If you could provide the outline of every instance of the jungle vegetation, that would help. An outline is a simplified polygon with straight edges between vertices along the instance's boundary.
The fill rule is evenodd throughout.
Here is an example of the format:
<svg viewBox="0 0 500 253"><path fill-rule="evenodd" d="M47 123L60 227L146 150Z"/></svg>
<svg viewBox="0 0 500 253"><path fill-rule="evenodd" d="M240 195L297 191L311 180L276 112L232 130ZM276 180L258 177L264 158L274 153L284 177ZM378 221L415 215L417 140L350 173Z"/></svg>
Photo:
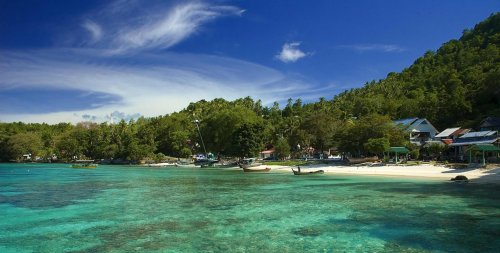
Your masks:
<svg viewBox="0 0 500 253"><path fill-rule="evenodd" d="M319 151L335 147L340 151L358 155L378 154L389 146L406 146L413 150L407 140L405 131L391 123L394 119L414 117L426 118L440 130L453 126L476 127L486 116L500 116L500 13L496 13L470 30L465 30L460 39L446 42L436 51L428 51L410 66L399 73L390 73L382 80L368 82L362 87L344 91L329 100L322 98L312 103L303 103L301 99L290 99L282 107L276 102L270 106L263 106L261 101L247 97L230 101L219 98L211 101L202 100L191 104L181 111L162 116L120 122L115 124L104 123L82 122L75 125L64 123L54 124L0 123L0 157L2 161L21 160L26 153L49 160L54 154L59 160L85 159L120 159L134 161L145 159L161 160L163 156L186 157L203 151L194 121L199 119L199 126L208 152L233 157L251 157L266 148L275 147L278 157L298 156L312 149Z"/></svg>

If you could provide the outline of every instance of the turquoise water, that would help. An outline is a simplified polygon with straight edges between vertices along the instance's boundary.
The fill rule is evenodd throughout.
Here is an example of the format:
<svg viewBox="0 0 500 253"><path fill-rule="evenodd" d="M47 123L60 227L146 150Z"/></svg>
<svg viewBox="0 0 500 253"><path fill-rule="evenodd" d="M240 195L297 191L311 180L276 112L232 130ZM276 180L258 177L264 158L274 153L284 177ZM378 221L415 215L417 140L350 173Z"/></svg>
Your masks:
<svg viewBox="0 0 500 253"><path fill-rule="evenodd" d="M328 175L294 176L290 173L247 174L234 170L183 168L142 168L136 167L102 166L95 170L70 169L68 165L12 164L0 164L0 252L497 252L500 247L500 189L499 185L459 184L411 179Z"/></svg>

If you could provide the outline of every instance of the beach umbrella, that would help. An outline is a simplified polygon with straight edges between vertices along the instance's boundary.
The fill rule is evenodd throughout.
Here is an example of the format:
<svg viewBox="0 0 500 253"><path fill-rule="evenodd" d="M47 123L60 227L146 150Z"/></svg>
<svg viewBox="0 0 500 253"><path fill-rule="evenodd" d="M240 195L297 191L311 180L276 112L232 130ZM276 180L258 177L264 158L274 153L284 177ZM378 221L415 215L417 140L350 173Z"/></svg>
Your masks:
<svg viewBox="0 0 500 253"><path fill-rule="evenodd" d="M485 152L491 152L498 153L500 152L500 148L499 148L492 144L474 144L476 145L472 145L469 149L469 163L471 163L472 159L472 152L474 151L478 151L482 152L482 163L483 167L486 163L485 160Z"/></svg>
<svg viewBox="0 0 500 253"><path fill-rule="evenodd" d="M388 153L395 153L396 159L396 163L398 163L398 154L405 154L409 153L409 150L405 147L390 147L388 151Z"/></svg>

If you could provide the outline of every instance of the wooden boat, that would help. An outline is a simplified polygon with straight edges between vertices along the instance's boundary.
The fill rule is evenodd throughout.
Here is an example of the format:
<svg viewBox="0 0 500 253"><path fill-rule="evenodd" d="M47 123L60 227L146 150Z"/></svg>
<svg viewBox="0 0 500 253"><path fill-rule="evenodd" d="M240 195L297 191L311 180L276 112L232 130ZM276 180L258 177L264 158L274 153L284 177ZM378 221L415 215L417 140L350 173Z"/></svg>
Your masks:
<svg viewBox="0 0 500 253"><path fill-rule="evenodd" d="M263 169L257 169L243 168L243 171L246 172L268 172L272 169L268 167L267 167Z"/></svg>
<svg viewBox="0 0 500 253"><path fill-rule="evenodd" d="M254 158L246 158L248 159L243 159L239 164L240 168L247 169L251 167L254 167L262 165L261 163L256 162L256 159Z"/></svg>
<svg viewBox="0 0 500 253"><path fill-rule="evenodd" d="M297 171L292 168L292 170L295 176L296 175L303 175L320 174L324 174L324 170L308 171L307 172L299 171L297 169Z"/></svg>
<svg viewBox="0 0 500 253"><path fill-rule="evenodd" d="M347 158L348 162L351 164L365 163L370 162L375 162L379 160L380 159L376 156L374 156L372 157L354 158Z"/></svg>
<svg viewBox="0 0 500 253"><path fill-rule="evenodd" d="M262 163L254 163L252 164L240 164L239 167L244 169L248 169L252 167L256 167L262 165Z"/></svg>
<svg viewBox="0 0 500 253"><path fill-rule="evenodd" d="M93 163L90 163L86 164L74 164L71 166L72 168L85 169L96 169L98 165Z"/></svg>

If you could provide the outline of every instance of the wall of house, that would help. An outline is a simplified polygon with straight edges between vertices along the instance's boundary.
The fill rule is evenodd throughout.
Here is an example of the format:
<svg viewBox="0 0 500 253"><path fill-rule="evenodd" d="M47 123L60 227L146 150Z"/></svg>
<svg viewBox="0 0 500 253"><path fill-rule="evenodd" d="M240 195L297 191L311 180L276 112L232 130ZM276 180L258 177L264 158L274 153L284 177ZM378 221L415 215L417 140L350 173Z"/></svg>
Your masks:
<svg viewBox="0 0 500 253"><path fill-rule="evenodd" d="M428 121L426 121L422 122L422 123L415 127L413 128L420 132L428 132L430 133L430 137L431 139L434 138L437 133L437 132L434 128Z"/></svg>

